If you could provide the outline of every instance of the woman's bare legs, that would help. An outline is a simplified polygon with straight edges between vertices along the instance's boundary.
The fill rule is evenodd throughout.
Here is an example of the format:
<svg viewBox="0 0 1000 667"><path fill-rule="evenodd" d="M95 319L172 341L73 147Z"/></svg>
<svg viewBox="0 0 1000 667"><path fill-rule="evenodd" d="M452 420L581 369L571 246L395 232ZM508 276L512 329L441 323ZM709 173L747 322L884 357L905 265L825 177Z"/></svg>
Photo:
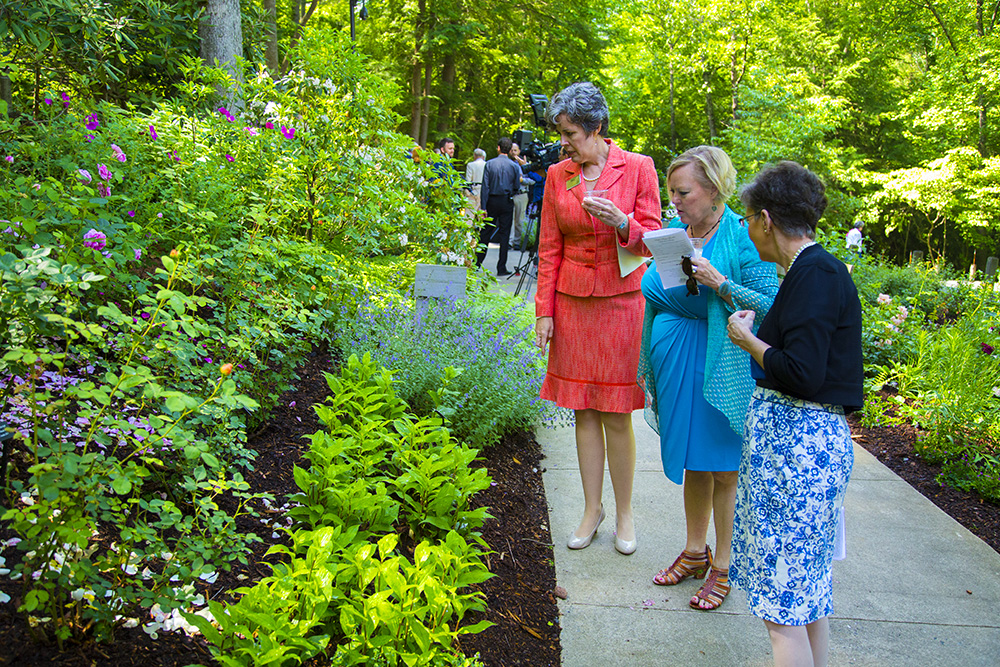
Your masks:
<svg viewBox="0 0 1000 667"><path fill-rule="evenodd" d="M615 496L617 536L627 542L635 539L635 534L632 505L631 505L636 457L635 440L630 413L601 413L606 438L608 466Z"/></svg>
<svg viewBox="0 0 1000 667"><path fill-rule="evenodd" d="M601 512L605 454L605 436L600 412L593 410L575 410L576 427L575 432L579 466L583 487L585 504L584 515L580 524L573 534L578 537L585 537L592 533L599 519Z"/></svg>
<svg viewBox="0 0 1000 667"><path fill-rule="evenodd" d="M827 667L829 632L828 618L825 617L805 626L794 626L782 625L765 620L772 646L775 667Z"/></svg>
<svg viewBox="0 0 1000 667"><path fill-rule="evenodd" d="M584 493L585 505L584 516L574 535L584 537L590 534L600 517L605 458L606 457L615 495L618 536L624 540L629 541L635 538L631 501L635 464L635 442L630 413L605 413L594 410L576 410L576 440L579 466Z"/></svg>

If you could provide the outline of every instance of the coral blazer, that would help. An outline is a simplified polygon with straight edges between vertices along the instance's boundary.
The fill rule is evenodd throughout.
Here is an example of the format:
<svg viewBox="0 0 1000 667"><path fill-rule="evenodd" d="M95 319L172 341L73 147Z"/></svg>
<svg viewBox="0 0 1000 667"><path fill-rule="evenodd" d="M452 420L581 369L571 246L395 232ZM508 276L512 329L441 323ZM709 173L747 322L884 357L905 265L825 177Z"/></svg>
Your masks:
<svg viewBox="0 0 1000 667"><path fill-rule="evenodd" d="M658 177L651 157L624 151L606 139L610 149L606 164L594 188L609 190L607 197L629 218L629 234L627 242L622 242L615 229L596 220L582 208L582 200L586 191L579 165L568 159L548 168L543 201L538 254L539 259L538 280L535 300L537 317L553 316L555 292L580 297L606 297L640 290L645 265L621 279L617 253L618 245L634 255L650 256L641 238L646 231L659 229L661 212Z"/></svg>

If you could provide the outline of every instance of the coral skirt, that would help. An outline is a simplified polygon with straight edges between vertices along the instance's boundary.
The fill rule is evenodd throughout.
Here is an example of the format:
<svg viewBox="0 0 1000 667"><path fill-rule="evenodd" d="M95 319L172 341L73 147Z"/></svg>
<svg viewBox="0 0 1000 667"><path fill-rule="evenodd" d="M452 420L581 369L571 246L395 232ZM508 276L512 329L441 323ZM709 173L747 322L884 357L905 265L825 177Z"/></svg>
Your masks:
<svg viewBox="0 0 1000 667"><path fill-rule="evenodd" d="M604 412L627 413L644 407L644 393L636 381L644 310L644 298L639 290L609 297L578 297L556 292L553 317L554 331L549 348L548 369L541 391L541 398L553 401L559 406L571 409L593 409Z"/></svg>

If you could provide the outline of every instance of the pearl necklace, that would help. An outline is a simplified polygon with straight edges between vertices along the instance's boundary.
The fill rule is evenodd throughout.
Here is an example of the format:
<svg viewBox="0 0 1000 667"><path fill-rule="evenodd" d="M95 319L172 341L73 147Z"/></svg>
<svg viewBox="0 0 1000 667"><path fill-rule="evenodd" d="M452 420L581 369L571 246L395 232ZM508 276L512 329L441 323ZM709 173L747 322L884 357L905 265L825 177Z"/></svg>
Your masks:
<svg viewBox="0 0 1000 667"><path fill-rule="evenodd" d="M598 176L592 178L588 178L585 174L582 168L581 169L581 176L585 182L593 182L597 181L600 177L601 174L599 172Z"/></svg>
<svg viewBox="0 0 1000 667"><path fill-rule="evenodd" d="M810 241L800 246L793 256L786 271L786 273L790 271L795 262L804 249L812 246L818 243L815 241Z"/></svg>

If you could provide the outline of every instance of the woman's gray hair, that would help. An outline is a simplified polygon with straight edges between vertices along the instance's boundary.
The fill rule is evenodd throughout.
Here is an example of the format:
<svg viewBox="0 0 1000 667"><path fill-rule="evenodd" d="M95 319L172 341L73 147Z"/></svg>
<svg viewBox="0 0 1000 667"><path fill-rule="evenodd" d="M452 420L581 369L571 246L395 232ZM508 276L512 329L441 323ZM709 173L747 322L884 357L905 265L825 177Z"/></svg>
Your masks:
<svg viewBox="0 0 1000 667"><path fill-rule="evenodd" d="M568 86L556 94L549 103L546 110L546 119L551 125L555 126L559 116L565 115L572 124L579 125L588 135L597 130L601 136L607 136L609 128L609 111L606 100L600 90L593 84L589 82L578 82Z"/></svg>
<svg viewBox="0 0 1000 667"><path fill-rule="evenodd" d="M743 186L740 192L740 198L745 207L758 213L766 209L774 224L787 236L794 238L801 237L814 238L818 221L822 216L827 205L824 184L813 172L792 161L782 161L764 168L750 182Z"/></svg>

